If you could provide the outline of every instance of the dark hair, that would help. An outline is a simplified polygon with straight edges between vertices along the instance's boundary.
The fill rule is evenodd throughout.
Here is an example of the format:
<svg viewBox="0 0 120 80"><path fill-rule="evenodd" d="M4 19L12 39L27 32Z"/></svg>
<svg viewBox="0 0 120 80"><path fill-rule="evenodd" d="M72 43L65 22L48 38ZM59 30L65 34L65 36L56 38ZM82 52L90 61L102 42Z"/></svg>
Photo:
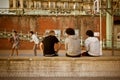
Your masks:
<svg viewBox="0 0 120 80"><path fill-rule="evenodd" d="M94 35L93 31L92 30L88 30L86 33L86 35L90 36L91 37L95 36Z"/></svg>
<svg viewBox="0 0 120 80"><path fill-rule="evenodd" d="M34 34L34 32L32 31L29 32L32 34Z"/></svg>
<svg viewBox="0 0 120 80"><path fill-rule="evenodd" d="M73 28L67 28L65 32L69 35L75 35L75 32Z"/></svg>
<svg viewBox="0 0 120 80"><path fill-rule="evenodd" d="M15 33L17 33L17 31L12 31Z"/></svg>

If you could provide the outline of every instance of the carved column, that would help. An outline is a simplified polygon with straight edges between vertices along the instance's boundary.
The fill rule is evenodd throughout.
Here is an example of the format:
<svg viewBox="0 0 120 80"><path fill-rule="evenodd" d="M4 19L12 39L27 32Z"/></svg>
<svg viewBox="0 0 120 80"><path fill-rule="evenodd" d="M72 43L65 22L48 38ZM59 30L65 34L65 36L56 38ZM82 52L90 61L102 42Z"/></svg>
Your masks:
<svg viewBox="0 0 120 80"><path fill-rule="evenodd" d="M23 0L20 0L20 8L23 8Z"/></svg>
<svg viewBox="0 0 120 80"><path fill-rule="evenodd" d="M13 0L13 8L16 8L16 0Z"/></svg>
<svg viewBox="0 0 120 80"><path fill-rule="evenodd" d="M36 7L36 1L34 1L34 7L36 10L37 5Z"/></svg>
<svg viewBox="0 0 120 80"><path fill-rule="evenodd" d="M29 6L28 8L31 8L32 4L32 2L33 1L29 0L29 4L28 2Z"/></svg>

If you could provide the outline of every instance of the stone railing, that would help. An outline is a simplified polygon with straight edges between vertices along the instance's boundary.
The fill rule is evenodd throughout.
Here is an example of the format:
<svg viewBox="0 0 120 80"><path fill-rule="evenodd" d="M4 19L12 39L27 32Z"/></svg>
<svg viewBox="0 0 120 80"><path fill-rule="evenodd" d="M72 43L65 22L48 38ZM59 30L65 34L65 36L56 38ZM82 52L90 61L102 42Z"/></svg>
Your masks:
<svg viewBox="0 0 120 80"><path fill-rule="evenodd" d="M77 58L59 57L0 57L0 77L120 77L120 57L112 57L108 56L110 57L85 57Z"/></svg>

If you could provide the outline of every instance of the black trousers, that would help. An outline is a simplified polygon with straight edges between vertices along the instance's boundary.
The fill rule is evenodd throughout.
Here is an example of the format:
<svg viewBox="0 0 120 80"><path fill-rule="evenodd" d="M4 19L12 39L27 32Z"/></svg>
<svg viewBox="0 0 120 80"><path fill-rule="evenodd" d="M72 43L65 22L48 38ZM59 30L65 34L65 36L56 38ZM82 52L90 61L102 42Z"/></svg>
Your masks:
<svg viewBox="0 0 120 80"><path fill-rule="evenodd" d="M44 56L47 57L53 57L58 56L58 53L57 52L50 54L45 54L44 52Z"/></svg>
<svg viewBox="0 0 120 80"><path fill-rule="evenodd" d="M88 51L84 52L80 55L83 56L92 56L88 54Z"/></svg>
<svg viewBox="0 0 120 80"><path fill-rule="evenodd" d="M66 53L66 56L69 57L81 57L81 54L73 56L69 55Z"/></svg>
<svg viewBox="0 0 120 80"><path fill-rule="evenodd" d="M87 50L86 52L84 52L80 55L83 56L93 57L97 57L98 56L94 56L89 54Z"/></svg>

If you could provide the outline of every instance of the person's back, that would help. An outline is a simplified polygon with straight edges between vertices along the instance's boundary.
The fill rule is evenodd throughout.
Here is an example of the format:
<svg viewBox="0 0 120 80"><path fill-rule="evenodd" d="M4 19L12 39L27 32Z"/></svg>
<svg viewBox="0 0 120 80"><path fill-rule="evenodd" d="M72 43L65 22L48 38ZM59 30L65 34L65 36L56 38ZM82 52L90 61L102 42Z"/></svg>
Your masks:
<svg viewBox="0 0 120 80"><path fill-rule="evenodd" d="M57 38L54 36L50 35L50 36L45 37L43 41L42 41L44 45L44 50L43 51L45 55L47 54L51 54L55 53L54 46L54 44L59 42Z"/></svg>
<svg viewBox="0 0 120 80"><path fill-rule="evenodd" d="M59 40L56 38L55 33L54 31L50 31L49 34L49 36L45 37L41 43L40 46L40 48L43 52L44 56L58 56L58 54L57 54L60 48ZM59 45L57 46L59 47L55 48L55 44Z"/></svg>
<svg viewBox="0 0 120 80"><path fill-rule="evenodd" d="M101 56L100 51L100 42L97 37L94 37L94 34L92 30L88 30L86 33L87 37L88 37L85 41L85 46L86 52L84 52L83 51L82 56Z"/></svg>
<svg viewBox="0 0 120 80"><path fill-rule="evenodd" d="M99 38L93 37L88 37L85 41L86 47L88 51L89 54L93 56L100 56L100 43L98 39Z"/></svg>
<svg viewBox="0 0 120 80"><path fill-rule="evenodd" d="M75 34L75 33L74 29L70 28L68 28L66 29L67 37L65 40L65 46L66 52L67 50L66 56L71 57L80 57L81 53L80 52L80 40Z"/></svg>
<svg viewBox="0 0 120 80"><path fill-rule="evenodd" d="M66 42L68 45L68 50L67 51L68 55L75 56L80 54L80 39L75 36L68 36L70 37L66 38Z"/></svg>

